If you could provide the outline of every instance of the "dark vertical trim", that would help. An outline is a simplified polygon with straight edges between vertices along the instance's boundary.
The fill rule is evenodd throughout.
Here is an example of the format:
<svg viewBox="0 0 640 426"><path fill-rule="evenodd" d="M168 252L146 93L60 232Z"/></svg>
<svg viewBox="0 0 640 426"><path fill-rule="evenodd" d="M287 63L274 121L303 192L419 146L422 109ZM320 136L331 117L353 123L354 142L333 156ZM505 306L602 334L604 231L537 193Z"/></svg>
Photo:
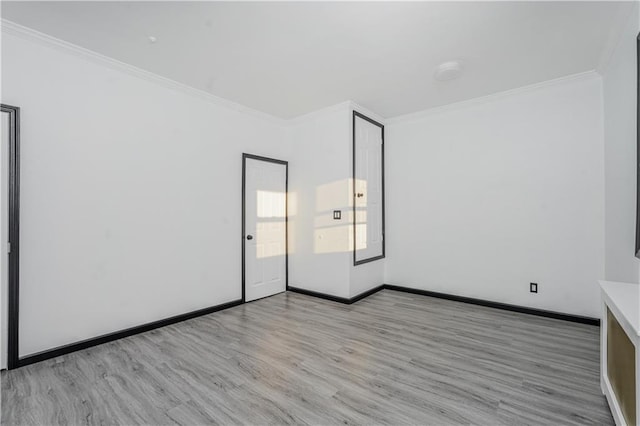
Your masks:
<svg viewBox="0 0 640 426"><path fill-rule="evenodd" d="M385 135L384 126L382 126L381 131L382 140L381 147L381 162L382 174L381 178L382 190L382 236L383 240L382 251L382 258L386 258L386 204L385 200L386 196L385 175Z"/></svg>
<svg viewBox="0 0 640 426"><path fill-rule="evenodd" d="M245 225L246 217L246 160L250 159L278 164L285 165L285 252L285 290L289 290L288 257L288 162L286 161L266 157L243 153L242 158L242 247L242 303L246 302L246 291L245 287L246 283L245 276L245 265L246 223Z"/></svg>
<svg viewBox="0 0 640 426"><path fill-rule="evenodd" d="M242 189L241 193L242 201L242 212L241 216L242 224L241 223L242 231L241 236L242 240L241 249L241 270L242 268L241 277L241 300L243 304L245 301L245 244L246 228L245 224L246 214L246 203L245 199L246 189L246 154L243 153L242 162Z"/></svg>
<svg viewBox="0 0 640 426"><path fill-rule="evenodd" d="M637 152L636 161L637 177L636 200L636 230L635 253L636 257L640 258L640 34L638 34L636 42L636 66L637 70L636 89L637 98L636 107L636 119L637 139L636 144Z"/></svg>
<svg viewBox="0 0 640 426"><path fill-rule="evenodd" d="M384 149L384 125L354 110L352 117L352 187L353 213L353 261L355 266L371 262L385 258L386 252L385 206L385 172ZM359 260L356 259L357 224L356 193L356 116L381 128L381 163L382 173L381 177L382 193L381 201L382 205L382 253L381 255Z"/></svg>
<svg viewBox="0 0 640 426"><path fill-rule="evenodd" d="M8 242L12 250L8 254L8 323L7 368L11 369L19 367L19 216L19 204L20 186L19 182L20 172L19 168L20 162L20 108L13 106L1 104L1 111L9 114L10 123L9 152L8 164L9 168L8 179ZM0 242L0 252L6 252L7 247L5 242Z"/></svg>
<svg viewBox="0 0 640 426"><path fill-rule="evenodd" d="M288 200L288 163L286 163L285 168L285 289L289 289L289 273L288 275L289 263L288 254L289 250L288 237L289 239L288 227L289 223L288 218Z"/></svg>
<svg viewBox="0 0 640 426"><path fill-rule="evenodd" d="M352 219L353 227L353 260L355 266L357 263L356 257L357 243L357 234L356 230L357 226L356 191L356 112L354 109L352 116L352 205L353 203L352 209L353 215Z"/></svg>

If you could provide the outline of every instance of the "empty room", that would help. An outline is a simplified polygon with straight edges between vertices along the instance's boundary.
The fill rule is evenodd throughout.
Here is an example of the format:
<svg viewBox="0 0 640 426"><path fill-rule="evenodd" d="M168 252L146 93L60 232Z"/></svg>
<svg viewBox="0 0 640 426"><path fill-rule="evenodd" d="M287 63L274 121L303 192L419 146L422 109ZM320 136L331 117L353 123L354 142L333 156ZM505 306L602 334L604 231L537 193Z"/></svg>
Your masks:
<svg viewBox="0 0 640 426"><path fill-rule="evenodd" d="M640 169L638 120L640 2L634 1L343 1L4 1L0 1L0 131L0 424L5 425L339 425L640 425Z"/></svg>

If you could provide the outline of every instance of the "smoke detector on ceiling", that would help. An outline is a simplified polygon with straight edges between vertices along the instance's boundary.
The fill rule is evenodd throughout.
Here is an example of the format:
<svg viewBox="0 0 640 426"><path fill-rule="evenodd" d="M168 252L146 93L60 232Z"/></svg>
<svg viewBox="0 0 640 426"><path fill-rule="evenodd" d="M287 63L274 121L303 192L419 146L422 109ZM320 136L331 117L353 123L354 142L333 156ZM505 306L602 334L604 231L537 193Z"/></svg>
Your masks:
<svg viewBox="0 0 640 426"><path fill-rule="evenodd" d="M434 76L435 79L439 81L449 81L457 78L462 74L463 68L461 62L457 61L449 61L441 64L437 67Z"/></svg>

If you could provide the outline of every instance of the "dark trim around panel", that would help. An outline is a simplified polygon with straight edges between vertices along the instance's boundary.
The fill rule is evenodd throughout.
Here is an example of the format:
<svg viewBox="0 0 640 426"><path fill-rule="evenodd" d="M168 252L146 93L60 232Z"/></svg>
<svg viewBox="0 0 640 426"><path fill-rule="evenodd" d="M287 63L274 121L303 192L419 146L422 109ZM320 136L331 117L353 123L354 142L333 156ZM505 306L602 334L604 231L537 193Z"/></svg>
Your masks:
<svg viewBox="0 0 640 426"><path fill-rule="evenodd" d="M20 215L19 211L20 189L20 107L0 104L1 111L8 113L10 122L9 129L10 135L9 139L8 178L8 247L8 304L7 368L11 369L19 367L19 245Z"/></svg>
<svg viewBox="0 0 640 426"><path fill-rule="evenodd" d="M182 314L115 332L48 350L24 357L19 360L19 367L21 367L77 351L85 349L152 330L212 313L237 306L243 303L240 299L230 302Z"/></svg>
<svg viewBox="0 0 640 426"><path fill-rule="evenodd" d="M352 179L353 215L353 264L355 266L375 261L385 258L386 243L385 226L385 164L384 157L385 153L384 146L384 125L354 110L352 118ZM382 183L382 245L382 254L380 255L365 259L357 260L356 257L357 226L356 221L356 190L355 186L356 182L356 119L357 117L369 122L381 128L382 139L381 148L381 161L382 173L381 177Z"/></svg>
<svg viewBox="0 0 640 426"><path fill-rule="evenodd" d="M289 290L289 279L288 268L289 264L288 253L288 194L288 161L280 160L267 157L244 153L243 152L242 159L242 232L241 261L242 273L241 277L242 295L241 299L243 303L246 301L245 294L245 253L246 231L246 226L245 222L246 218L246 202L245 198L246 194L246 160L250 159L280 164L285 166L285 289Z"/></svg>
<svg viewBox="0 0 640 426"><path fill-rule="evenodd" d="M635 251L635 256L640 259L640 34L638 34L636 42L636 66L637 70L636 89L637 96L636 113L637 143L636 145L637 149L636 166L637 176L636 199L636 228Z"/></svg>

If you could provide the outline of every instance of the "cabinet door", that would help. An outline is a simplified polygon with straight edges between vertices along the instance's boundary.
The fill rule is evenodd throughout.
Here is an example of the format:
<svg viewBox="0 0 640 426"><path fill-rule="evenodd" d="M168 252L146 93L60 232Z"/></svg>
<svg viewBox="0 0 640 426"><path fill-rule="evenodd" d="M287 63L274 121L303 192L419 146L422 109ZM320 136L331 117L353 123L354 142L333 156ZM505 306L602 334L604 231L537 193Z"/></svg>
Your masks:
<svg viewBox="0 0 640 426"><path fill-rule="evenodd" d="M628 425L632 425L636 424L636 373L635 369L636 358L635 347L618 321L607 307L607 370L608 378L623 415Z"/></svg>

